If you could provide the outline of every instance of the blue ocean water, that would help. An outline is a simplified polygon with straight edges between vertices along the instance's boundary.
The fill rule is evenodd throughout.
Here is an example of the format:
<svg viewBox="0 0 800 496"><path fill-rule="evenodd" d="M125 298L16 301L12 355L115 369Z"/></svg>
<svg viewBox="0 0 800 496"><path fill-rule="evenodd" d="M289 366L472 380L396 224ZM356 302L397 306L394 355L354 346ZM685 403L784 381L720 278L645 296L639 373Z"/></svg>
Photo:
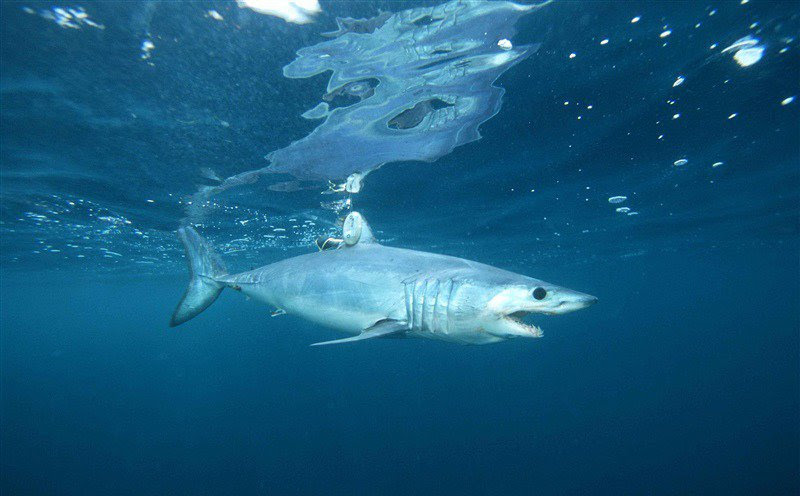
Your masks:
<svg viewBox="0 0 800 496"><path fill-rule="evenodd" d="M314 238L334 232L345 195L320 195L322 187L276 192L265 179L221 192L193 209L188 205L199 188L268 164L264 156L310 134L319 122L300 118L325 93L326 75L290 80L281 73L299 49L321 43L337 17L364 18L440 2L325 1L311 24L295 24L226 2L147 2L5 2L0 5L0 485L3 494L718 494L797 494L800 489L800 157L798 5L791 2L555 2L519 19L513 45L542 44L536 52L500 76L504 107L480 127L482 136L433 162L393 162L371 173L351 202L386 244L468 258L594 294L600 302L573 314L539 318L545 337L475 347L421 340L379 340L339 347L309 348L307 344L343 336L290 316L270 318L270 309L229 291L199 317L173 330L166 324L189 279L175 229L190 216L233 269L244 270L315 250ZM74 9L67 19L55 9Z"/></svg>

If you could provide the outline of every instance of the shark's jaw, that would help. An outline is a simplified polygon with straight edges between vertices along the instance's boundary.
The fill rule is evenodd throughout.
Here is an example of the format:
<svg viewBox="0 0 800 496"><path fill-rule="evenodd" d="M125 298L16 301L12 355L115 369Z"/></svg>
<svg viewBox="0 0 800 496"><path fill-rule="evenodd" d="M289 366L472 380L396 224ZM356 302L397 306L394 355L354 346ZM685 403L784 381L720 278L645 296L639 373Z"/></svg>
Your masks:
<svg viewBox="0 0 800 496"><path fill-rule="evenodd" d="M542 328L524 320L531 312L519 311L502 317L507 323L523 332L522 337L542 337L543 333Z"/></svg>
<svg viewBox="0 0 800 496"><path fill-rule="evenodd" d="M489 334L502 339L508 339L520 337L525 338L536 338L544 336L541 328L524 320L530 313L526 311L517 311L493 318L482 327Z"/></svg>

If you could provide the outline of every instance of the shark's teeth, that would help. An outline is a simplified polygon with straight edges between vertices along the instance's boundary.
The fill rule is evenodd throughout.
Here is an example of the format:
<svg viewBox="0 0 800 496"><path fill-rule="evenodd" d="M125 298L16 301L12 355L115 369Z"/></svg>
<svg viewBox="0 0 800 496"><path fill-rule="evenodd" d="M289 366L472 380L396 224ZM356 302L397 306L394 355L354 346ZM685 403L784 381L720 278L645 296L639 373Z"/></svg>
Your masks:
<svg viewBox="0 0 800 496"><path fill-rule="evenodd" d="M507 319L511 320L531 333L532 337L538 338L543 336L543 332L541 328L535 325L524 322L523 319L524 316L528 315L528 312L516 312L505 316Z"/></svg>

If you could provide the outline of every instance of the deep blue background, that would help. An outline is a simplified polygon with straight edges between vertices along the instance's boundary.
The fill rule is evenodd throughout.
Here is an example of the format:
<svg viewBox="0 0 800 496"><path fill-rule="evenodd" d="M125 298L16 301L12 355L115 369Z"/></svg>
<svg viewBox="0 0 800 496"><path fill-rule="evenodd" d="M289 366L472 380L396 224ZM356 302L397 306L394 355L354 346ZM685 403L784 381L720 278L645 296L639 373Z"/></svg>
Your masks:
<svg viewBox="0 0 800 496"><path fill-rule="evenodd" d="M172 331L165 325L186 284L185 263L173 231L185 213L180 200L195 190L204 166L224 176L266 165L263 155L309 133L315 124L298 116L320 100L326 77L288 81L279 72L298 48L319 42L337 15L362 16L434 2L322 2L325 13L313 25L297 26L237 8L232 2L88 2L85 9L107 29L66 30L20 7L51 8L48 2L0 2L0 490L4 494L284 494L492 494L797 494L800 489L800 316L800 124L799 101L781 106L783 99L800 94L797 3L740 2L558 2L520 21L515 43L542 42L541 51L499 79L507 91L503 111L481 127L484 137L433 164L393 163L374 173L354 202L387 244L467 257L597 295L599 304L571 315L539 318L546 338L474 348L406 339L316 350L307 344L337 335L290 317L268 318L271 310L227 292L202 316ZM245 269L312 250L310 242L336 222L317 190L286 194L269 191L266 181L216 197L200 230L223 251L230 268ZM762 61L743 69L720 50L749 34L766 47ZM625 194L636 216L620 215L606 199ZM147 62L139 57L144 38L156 46ZM224 22L204 16L209 7L221 12ZM313 218L315 227L292 228ZM283 227L284 239L267 238Z"/></svg>
<svg viewBox="0 0 800 496"><path fill-rule="evenodd" d="M8 493L187 494L273 493L306 494L386 493L391 494L588 494L796 494L798 487L798 265L794 249L761 253L723 252L712 257L691 253L629 259L575 269L529 268L543 277L577 284L601 298L596 306L574 314L537 320L545 328L545 339L471 348L427 341L377 342L338 348L307 348L308 343L336 335L289 317L270 319L266 308L227 292L207 313L185 326L167 332L163 324L183 286L178 277L90 281L47 277L3 278L3 374L3 484Z"/></svg>

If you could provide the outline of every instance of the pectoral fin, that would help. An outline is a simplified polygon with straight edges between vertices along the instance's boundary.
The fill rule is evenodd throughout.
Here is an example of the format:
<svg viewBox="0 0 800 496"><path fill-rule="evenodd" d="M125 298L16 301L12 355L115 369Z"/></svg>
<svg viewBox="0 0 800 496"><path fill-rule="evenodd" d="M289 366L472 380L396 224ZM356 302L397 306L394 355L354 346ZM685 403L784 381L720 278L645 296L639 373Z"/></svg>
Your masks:
<svg viewBox="0 0 800 496"><path fill-rule="evenodd" d="M408 328L406 323L389 319L380 321L363 331L358 335L346 338L335 340L315 343L310 346L317 346L344 343L358 341L367 339L400 335L406 332Z"/></svg>

